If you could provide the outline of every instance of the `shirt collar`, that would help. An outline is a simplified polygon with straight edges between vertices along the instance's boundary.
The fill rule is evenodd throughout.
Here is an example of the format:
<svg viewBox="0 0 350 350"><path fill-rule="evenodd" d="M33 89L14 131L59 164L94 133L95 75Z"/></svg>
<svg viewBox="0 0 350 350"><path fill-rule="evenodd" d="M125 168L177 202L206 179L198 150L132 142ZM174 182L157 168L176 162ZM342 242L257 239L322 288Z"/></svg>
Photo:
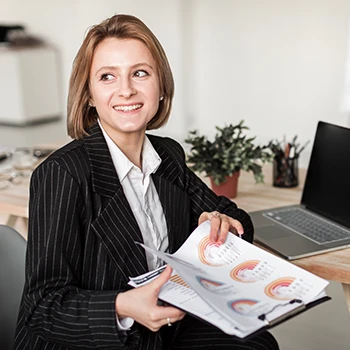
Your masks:
<svg viewBox="0 0 350 350"><path fill-rule="evenodd" d="M120 182L122 182L132 168L139 171L141 170L133 164L125 155L109 136L98 119L98 122L103 134L110 152L114 166L116 170ZM154 148L152 144L146 134L145 137L142 149L142 171L145 177L156 172L162 161L160 157Z"/></svg>
<svg viewBox="0 0 350 350"><path fill-rule="evenodd" d="M145 137L142 152L142 163L143 173L147 176L151 174L156 172L160 165L162 161L160 156L158 154L154 148L146 134Z"/></svg>

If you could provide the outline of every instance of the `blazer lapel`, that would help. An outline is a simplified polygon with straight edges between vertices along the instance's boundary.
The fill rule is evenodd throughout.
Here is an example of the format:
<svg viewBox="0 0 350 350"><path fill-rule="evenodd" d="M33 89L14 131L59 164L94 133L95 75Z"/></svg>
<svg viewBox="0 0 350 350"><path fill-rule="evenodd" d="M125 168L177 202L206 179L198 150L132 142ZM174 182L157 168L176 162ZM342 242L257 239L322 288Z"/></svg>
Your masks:
<svg viewBox="0 0 350 350"><path fill-rule="evenodd" d="M101 130L98 124L94 124L91 128L89 132L90 135L84 139L84 143L89 156L92 176L92 181L93 191L98 193L103 196L112 197L121 186L106 142L104 138Z"/></svg>
<svg viewBox="0 0 350 350"><path fill-rule="evenodd" d="M96 209L97 217L92 223L92 227L97 235L101 240L114 263L117 265L120 272L127 281L130 276L136 276L147 272L147 267L146 256L143 248L134 242L143 242L143 238L135 218L128 202L125 196L112 161L108 147L98 124L96 124L90 128L90 136L84 139L87 151L89 155L92 172L92 184L94 192L103 197Z"/></svg>
<svg viewBox="0 0 350 350"><path fill-rule="evenodd" d="M145 253L144 249L134 242L143 242L143 238L135 218L121 187L110 200L106 207L102 210L100 214L92 224L93 229L104 245L110 256L127 282L130 276L131 277L140 275L148 271Z"/></svg>

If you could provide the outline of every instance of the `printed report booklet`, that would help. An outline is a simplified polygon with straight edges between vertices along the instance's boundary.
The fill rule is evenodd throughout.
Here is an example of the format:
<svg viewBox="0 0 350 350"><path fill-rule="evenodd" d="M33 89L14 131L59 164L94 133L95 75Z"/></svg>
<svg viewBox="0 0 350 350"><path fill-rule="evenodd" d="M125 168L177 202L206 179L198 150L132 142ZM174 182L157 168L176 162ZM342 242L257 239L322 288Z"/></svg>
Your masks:
<svg viewBox="0 0 350 350"><path fill-rule="evenodd" d="M162 288L159 294L159 299L177 307L216 326L226 333L241 338L245 338L254 333L271 327L317 304L329 299L326 295L324 289L328 285L327 281L255 246L232 234L228 234L226 242L221 245L210 241L209 237L210 227L210 222L206 221L194 231L176 253L170 254L156 251L140 243L147 251L151 252L163 260L173 268L173 273L170 279ZM164 266L158 269L137 277L131 278L129 284L134 287L139 287L149 282L155 278L164 270Z"/></svg>

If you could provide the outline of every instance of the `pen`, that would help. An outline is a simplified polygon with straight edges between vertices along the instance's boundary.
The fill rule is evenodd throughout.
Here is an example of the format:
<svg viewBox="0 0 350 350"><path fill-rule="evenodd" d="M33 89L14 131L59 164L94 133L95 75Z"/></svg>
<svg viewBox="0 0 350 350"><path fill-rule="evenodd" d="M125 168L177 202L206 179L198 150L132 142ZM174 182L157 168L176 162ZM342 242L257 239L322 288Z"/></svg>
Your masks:
<svg viewBox="0 0 350 350"><path fill-rule="evenodd" d="M134 278L133 281L138 285L148 281L161 274L165 269L167 265L164 265L146 276L141 278Z"/></svg>
<svg viewBox="0 0 350 350"><path fill-rule="evenodd" d="M310 141L311 140L308 140L297 153L297 156L299 156L299 154L303 151Z"/></svg>
<svg viewBox="0 0 350 350"><path fill-rule="evenodd" d="M291 148L291 144L289 143L287 143L285 149L285 158L288 159L289 157L290 150Z"/></svg>
<svg viewBox="0 0 350 350"><path fill-rule="evenodd" d="M289 154L289 158L294 158L295 156L295 146L291 146L290 149Z"/></svg>

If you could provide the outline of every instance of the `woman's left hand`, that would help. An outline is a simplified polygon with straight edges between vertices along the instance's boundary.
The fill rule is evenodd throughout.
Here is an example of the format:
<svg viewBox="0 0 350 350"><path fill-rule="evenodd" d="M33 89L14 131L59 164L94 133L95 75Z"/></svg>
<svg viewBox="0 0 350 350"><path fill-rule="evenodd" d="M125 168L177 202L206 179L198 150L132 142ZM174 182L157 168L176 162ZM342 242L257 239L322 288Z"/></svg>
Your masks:
<svg viewBox="0 0 350 350"><path fill-rule="evenodd" d="M232 218L224 214L222 214L216 211L211 212L203 212L200 216L198 220L198 225L209 219L211 223L210 240L222 244L225 242L229 231L230 231L241 236L244 232L243 226L239 221Z"/></svg>

